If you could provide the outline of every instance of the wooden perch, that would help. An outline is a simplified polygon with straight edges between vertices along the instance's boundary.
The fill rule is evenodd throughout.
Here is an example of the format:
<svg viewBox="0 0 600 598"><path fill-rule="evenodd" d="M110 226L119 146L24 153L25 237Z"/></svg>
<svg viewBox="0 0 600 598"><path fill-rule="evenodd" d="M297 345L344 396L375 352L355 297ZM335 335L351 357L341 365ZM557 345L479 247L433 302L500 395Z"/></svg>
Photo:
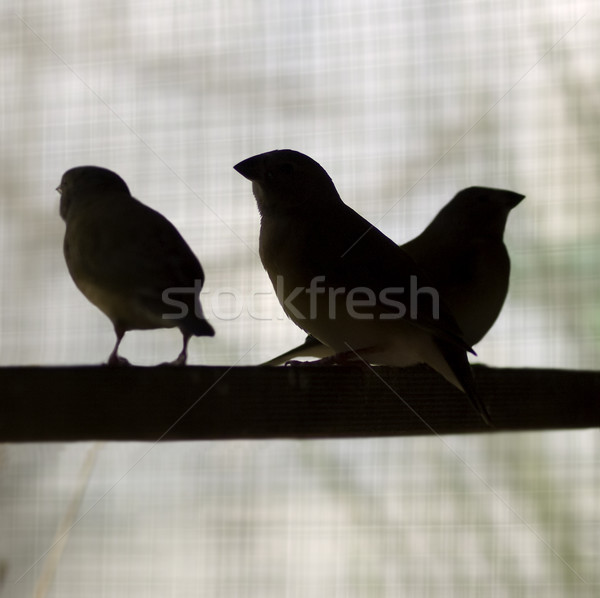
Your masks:
<svg viewBox="0 0 600 598"><path fill-rule="evenodd" d="M108 440L153 441L235 439L368 437L597 427L600 423L600 372L527 369L500 369L477 365L472 369L494 424L493 428L486 427L464 396L433 371L424 366L403 369L384 367L370 369L355 367L124 367L20 367L0 368L0 442L18 442Z"/></svg>

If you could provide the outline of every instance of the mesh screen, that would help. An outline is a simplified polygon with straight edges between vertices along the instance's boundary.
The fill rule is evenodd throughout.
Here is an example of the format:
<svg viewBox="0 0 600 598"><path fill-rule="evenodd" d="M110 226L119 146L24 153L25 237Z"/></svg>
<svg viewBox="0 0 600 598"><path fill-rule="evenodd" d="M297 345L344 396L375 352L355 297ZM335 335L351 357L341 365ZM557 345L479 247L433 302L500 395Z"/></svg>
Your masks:
<svg viewBox="0 0 600 598"><path fill-rule="evenodd" d="M509 218L506 237L513 264L510 294L500 319L477 348L480 362L495 366L596 369L600 358L600 256L598 14L592 2L388 2L384 0L212 2L31 0L6 2L1 11L0 59L2 134L0 155L0 366L101 363L115 343L110 321L77 291L67 272L62 254L63 227L55 188L66 168L91 163L118 171L135 196L170 218L199 256L207 277L203 306L218 335L190 341L190 364L258 364L302 340L305 334L284 317L258 259L258 213L248 184L231 167L252 154L286 146L311 155L328 170L345 201L400 243L415 236L456 191L471 184L508 188L528 195ZM441 596L597 596L600 577L599 445L597 431L349 441L34 445L0 446L0 593L11 598L25 596L264 596ZM152 365L175 357L181 346L177 330L128 333L121 352L135 364Z"/></svg>

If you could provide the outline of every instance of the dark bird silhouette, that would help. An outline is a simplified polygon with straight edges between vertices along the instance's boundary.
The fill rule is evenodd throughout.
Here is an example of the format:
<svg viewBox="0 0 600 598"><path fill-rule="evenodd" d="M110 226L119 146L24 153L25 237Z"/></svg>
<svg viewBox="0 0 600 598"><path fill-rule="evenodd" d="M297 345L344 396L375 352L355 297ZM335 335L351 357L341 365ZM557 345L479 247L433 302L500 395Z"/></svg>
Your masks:
<svg viewBox="0 0 600 598"><path fill-rule="evenodd" d="M426 363L465 393L485 421L489 422L487 411L477 392L467 356L470 349L452 315L430 283L427 273L415 263L411 257L380 231L343 202L327 172L314 159L293 150L275 150L246 159L233 167L251 182L261 217L259 244L260 257L285 312L296 324L334 351L333 362L361 359L373 364L399 366Z"/></svg>
<svg viewBox="0 0 600 598"><path fill-rule="evenodd" d="M108 365L127 365L127 360L118 355L118 348L125 333L130 330L138 330L179 327L183 336L183 348L173 365L185 365L187 358L187 345L191 336L214 336L214 330L204 317L199 298L199 293L204 281L203 270L197 258L174 226L162 215L132 197L126 183L115 173L107 169L94 166L79 166L66 171L57 190L61 194L60 213L66 224L64 243L64 254L68 269L76 285L89 301L98 307L113 323L117 341L108 360Z"/></svg>
<svg viewBox="0 0 600 598"><path fill-rule="evenodd" d="M526 196L511 191L484 187L471 187L461 191L444 206L422 233L412 240L400 246L422 268L429 274L434 285L454 316L468 345L474 346L487 334L501 312L509 288L510 268L510 258L503 240L504 231L509 213ZM304 343L268 361L265 365L278 365L303 356L324 357L332 354L331 349L309 334Z"/></svg>

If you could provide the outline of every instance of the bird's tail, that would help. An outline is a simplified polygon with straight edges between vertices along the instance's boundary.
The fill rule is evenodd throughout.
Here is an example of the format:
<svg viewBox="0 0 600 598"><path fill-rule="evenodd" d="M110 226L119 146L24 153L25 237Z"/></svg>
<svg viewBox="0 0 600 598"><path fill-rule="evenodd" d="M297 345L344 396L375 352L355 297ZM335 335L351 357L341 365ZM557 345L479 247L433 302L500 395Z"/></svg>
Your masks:
<svg viewBox="0 0 600 598"><path fill-rule="evenodd" d="M488 426L492 426L489 413L483 401L479 395L468 359L466 353L451 343L436 337L435 341L443 356L455 377L459 383L474 409L478 412L483 420Z"/></svg>
<svg viewBox="0 0 600 598"><path fill-rule="evenodd" d="M182 320L179 326L183 333L187 333L196 336L209 336L211 337L215 335L214 329L206 319L204 315L198 295L194 296L190 294L184 294L177 298L188 306L188 312Z"/></svg>
<svg viewBox="0 0 600 598"><path fill-rule="evenodd" d="M208 321L201 317L196 316L192 314L192 315L184 319L180 327L183 331L196 336L209 336L211 337L215 335L215 330Z"/></svg>

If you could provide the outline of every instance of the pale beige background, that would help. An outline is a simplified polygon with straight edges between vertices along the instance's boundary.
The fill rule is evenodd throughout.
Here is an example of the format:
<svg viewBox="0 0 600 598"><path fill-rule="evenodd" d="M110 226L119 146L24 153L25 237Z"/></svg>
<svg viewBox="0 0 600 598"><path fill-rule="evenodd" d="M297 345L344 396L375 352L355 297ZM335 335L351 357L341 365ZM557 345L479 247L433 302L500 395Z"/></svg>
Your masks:
<svg viewBox="0 0 600 598"><path fill-rule="evenodd" d="M111 325L73 286L62 259L62 231L56 188L64 169L81 164L105 165L123 175L134 195L171 218L200 257L207 276L204 306L218 336L190 341L190 364L257 364L303 339L304 334L283 317L257 255L258 214L247 182L231 169L236 162L255 153L286 146L310 154L328 170L345 200L399 242L413 237L458 189L472 184L505 187L528 195L509 219L506 238L513 260L512 288L502 316L478 350L480 362L498 366L598 369L600 353L600 115L599 20L595 2L388 2L379 0L214 2L30 0L5 2L0 9L1 142L0 152L0 365L94 364L106 359L114 341ZM0 446L0 596L43 596L430 597L597 596L599 588L600 529L598 435L596 430L558 433L323 442L141 444ZM176 356L181 338L176 330L128 334L121 352L136 364L151 365ZM72 499L81 496L77 522L53 561L44 558ZM97 459L89 475L80 469L92 449ZM43 586L44 565L56 576Z"/></svg>

